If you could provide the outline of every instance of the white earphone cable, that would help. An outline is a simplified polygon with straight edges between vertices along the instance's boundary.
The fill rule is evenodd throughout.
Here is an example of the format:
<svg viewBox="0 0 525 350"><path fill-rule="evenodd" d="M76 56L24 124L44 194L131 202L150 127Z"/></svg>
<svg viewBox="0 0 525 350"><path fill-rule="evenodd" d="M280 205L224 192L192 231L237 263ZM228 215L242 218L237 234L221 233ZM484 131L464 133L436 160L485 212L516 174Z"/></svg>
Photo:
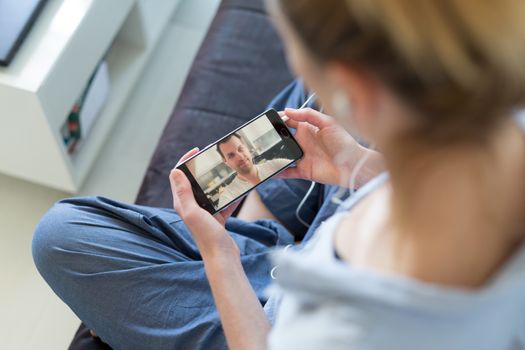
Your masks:
<svg viewBox="0 0 525 350"><path fill-rule="evenodd" d="M314 189L316 184L313 180L308 190L304 196L296 209L295 214L296 219L303 225L308 228L310 227L310 224L304 220L302 218L300 214L301 210L309 196L310 196ZM316 93L312 93L306 100L299 109L303 109L304 108L311 102L313 98L315 98ZM289 119L285 114L281 119L285 122Z"/></svg>

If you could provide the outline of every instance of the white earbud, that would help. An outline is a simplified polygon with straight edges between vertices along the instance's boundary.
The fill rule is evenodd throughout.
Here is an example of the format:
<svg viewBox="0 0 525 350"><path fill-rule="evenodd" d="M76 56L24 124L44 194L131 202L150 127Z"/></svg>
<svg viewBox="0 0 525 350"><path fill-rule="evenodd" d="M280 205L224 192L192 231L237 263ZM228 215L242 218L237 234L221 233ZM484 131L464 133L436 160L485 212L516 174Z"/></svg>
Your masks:
<svg viewBox="0 0 525 350"><path fill-rule="evenodd" d="M342 118L346 119L350 117L351 115L351 106L349 101L345 94L341 91L337 91L332 97L332 106L333 110L336 115L337 118Z"/></svg>

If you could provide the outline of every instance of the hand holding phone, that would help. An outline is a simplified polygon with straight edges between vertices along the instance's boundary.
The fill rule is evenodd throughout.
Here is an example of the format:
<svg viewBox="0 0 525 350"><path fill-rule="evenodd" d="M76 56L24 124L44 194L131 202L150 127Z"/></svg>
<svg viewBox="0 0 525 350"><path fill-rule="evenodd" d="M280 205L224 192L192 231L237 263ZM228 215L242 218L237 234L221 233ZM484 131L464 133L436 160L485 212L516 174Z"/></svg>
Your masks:
<svg viewBox="0 0 525 350"><path fill-rule="evenodd" d="M275 110L268 110L201 151L186 159L175 167L184 172L190 183L197 203L209 212L215 214L246 194L254 188L291 165L303 156L303 151Z"/></svg>
<svg viewBox="0 0 525 350"><path fill-rule="evenodd" d="M231 214L236 206L231 206L219 213L213 216L197 204L189 180L181 170L174 168L171 172L169 178L173 196L173 204L175 209L190 231L204 260L214 256L223 256L231 258L238 258L239 254L239 249L235 242L225 229L225 221ZM198 149L193 149L180 159L182 161L199 151Z"/></svg>
<svg viewBox="0 0 525 350"><path fill-rule="evenodd" d="M375 154L360 173L359 185L381 172L384 168L381 155L362 146L332 117L310 108L300 109L287 109L283 112L288 118L286 124L297 131L294 135L304 152L304 156L296 167L286 169L279 176L286 178L300 178L325 184L346 186L345 178L350 174L357 163L367 153L371 152Z"/></svg>

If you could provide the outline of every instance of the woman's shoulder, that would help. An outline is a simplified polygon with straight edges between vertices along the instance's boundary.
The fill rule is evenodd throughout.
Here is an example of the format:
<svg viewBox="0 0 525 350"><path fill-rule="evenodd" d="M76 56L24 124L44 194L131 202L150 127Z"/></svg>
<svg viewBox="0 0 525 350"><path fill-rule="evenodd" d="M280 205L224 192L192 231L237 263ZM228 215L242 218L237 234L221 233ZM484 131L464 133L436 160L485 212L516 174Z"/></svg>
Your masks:
<svg viewBox="0 0 525 350"><path fill-rule="evenodd" d="M284 295L270 342L273 349L286 348L287 341L294 342L299 337L305 350L323 346L335 349L374 344L373 348L403 349L421 347L428 349L438 348L459 349L469 348L484 349L504 348L514 338L525 338L525 300L522 296L525 292L525 245L520 247L512 257L485 286L477 289L457 288L421 281L411 277L363 268L356 268L343 261L336 259L333 242L335 230L347 211L342 210L321 226L311 242L304 251L275 252L272 258L278 269L276 276L278 287ZM383 175L346 202L346 209L350 209L386 181L387 176ZM315 331L322 328L323 332Z"/></svg>
<svg viewBox="0 0 525 350"><path fill-rule="evenodd" d="M486 349L503 348L513 339L525 336L525 317L522 312L525 302L522 297L525 292L525 247L512 260L487 286L477 290L470 290L439 286L396 275L383 275L374 271L354 268L338 260L317 259L313 256L299 252L276 253L273 260L279 264L277 283L284 296L280 306L274 330L270 339L272 344L282 344L299 339L304 349L314 349L322 346L337 349L364 344L374 344L374 348L404 349L408 348L443 349L463 349L467 348ZM276 346L270 348L278 349L286 347Z"/></svg>

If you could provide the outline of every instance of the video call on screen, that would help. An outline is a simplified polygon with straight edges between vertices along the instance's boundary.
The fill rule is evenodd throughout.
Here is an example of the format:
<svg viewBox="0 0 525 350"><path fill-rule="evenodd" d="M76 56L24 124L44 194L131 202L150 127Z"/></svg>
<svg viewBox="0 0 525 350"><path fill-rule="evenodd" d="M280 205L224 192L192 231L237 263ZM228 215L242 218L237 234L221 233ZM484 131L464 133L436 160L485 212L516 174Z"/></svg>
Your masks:
<svg viewBox="0 0 525 350"><path fill-rule="evenodd" d="M206 196L216 209L220 209L251 189L258 184L293 162L292 155L287 152L283 138L275 129L269 119L263 115L236 132L187 162L186 165Z"/></svg>

